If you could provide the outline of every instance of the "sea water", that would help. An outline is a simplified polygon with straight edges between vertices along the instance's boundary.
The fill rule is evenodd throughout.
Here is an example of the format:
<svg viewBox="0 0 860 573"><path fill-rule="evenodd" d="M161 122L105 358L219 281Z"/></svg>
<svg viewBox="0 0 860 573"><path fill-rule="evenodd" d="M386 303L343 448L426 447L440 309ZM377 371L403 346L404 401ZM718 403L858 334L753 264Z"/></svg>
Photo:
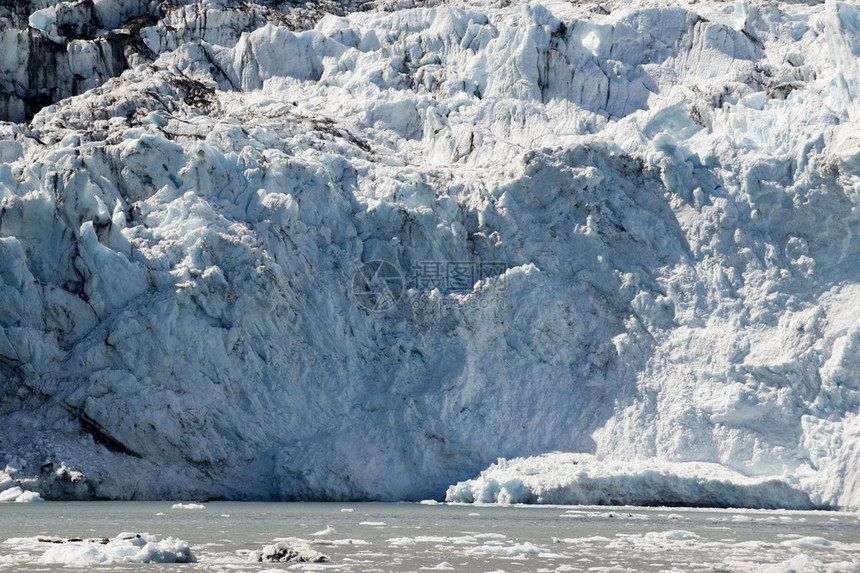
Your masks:
<svg viewBox="0 0 860 573"><path fill-rule="evenodd" d="M50 502L23 504L0 504L0 571L244 571L285 570L379 572L445 570L470 572L619 571L746 571L764 569L776 571L860 571L860 516L856 513L744 510L712 510L673 508L538 506L496 506L366 503L248 503L218 502L185 505L157 502ZM72 538L112 538L123 532L149 533L161 539L172 537L187 541L198 563L184 564L46 564L39 561L52 544L37 538L60 540ZM301 538L329 558L325 563L286 564L248 561L255 551L284 538Z"/></svg>

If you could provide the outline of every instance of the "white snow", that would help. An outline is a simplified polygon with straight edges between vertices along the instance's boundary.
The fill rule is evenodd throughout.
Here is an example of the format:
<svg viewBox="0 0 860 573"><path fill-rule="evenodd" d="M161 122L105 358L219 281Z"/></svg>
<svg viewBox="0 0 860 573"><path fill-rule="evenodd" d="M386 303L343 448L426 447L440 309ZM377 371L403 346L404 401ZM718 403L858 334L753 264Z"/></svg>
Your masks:
<svg viewBox="0 0 860 573"><path fill-rule="evenodd" d="M451 499L512 502L667 502L860 508L860 129L860 8L852 3L653 1L591 3L458 1L406 9L395 5L324 17L306 30L260 6L245 9L214 1L183 2L134 33L138 52L125 61L105 38L147 7L132 0L103 0L93 3L34 3L21 22L0 14L0 111L19 120L29 81L28 61L56 61L56 95L78 94L45 108L26 124L0 123L0 423L5 427L0 460L22 459L13 487L33 488L46 498L429 499L503 457L532 474L509 479L494 471L452 487ZM385 312L368 312L354 297L354 275L363 262L388 261L405 275L400 299ZM420 283L427 263L466 263L457 288ZM546 451L594 457L581 467L543 463ZM63 30L83 24L91 8L100 28L70 40Z"/></svg>

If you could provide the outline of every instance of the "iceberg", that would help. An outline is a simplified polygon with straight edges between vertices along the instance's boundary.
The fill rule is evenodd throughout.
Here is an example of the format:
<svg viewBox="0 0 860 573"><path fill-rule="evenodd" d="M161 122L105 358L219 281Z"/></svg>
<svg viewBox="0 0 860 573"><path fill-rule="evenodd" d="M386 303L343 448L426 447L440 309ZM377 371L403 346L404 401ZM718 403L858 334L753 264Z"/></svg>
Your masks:
<svg viewBox="0 0 860 573"><path fill-rule="evenodd" d="M206 505L199 503L184 503L180 502L172 505L170 509L189 509L193 510L198 509L205 509Z"/></svg>
<svg viewBox="0 0 860 573"><path fill-rule="evenodd" d="M46 501L36 492L25 490L18 486L13 486L0 492L0 502L16 502L21 503Z"/></svg>
<svg viewBox="0 0 860 573"><path fill-rule="evenodd" d="M0 461L13 468L8 486L34 490L46 499L442 500L450 485L463 500L565 500L860 508L860 106L860 8L846 2L614 2L600 3L456 1L416 6L407 2L329 3L99 0L92 2L19 2L0 9L0 306L0 425ZM511 467L540 471L514 488L506 476ZM553 465L546 452L558 452L590 463ZM517 460L471 480L499 458Z"/></svg>
<svg viewBox="0 0 860 573"><path fill-rule="evenodd" d="M134 563L195 563L196 560L187 543L183 541L169 537L160 541L153 535L123 533L114 538L102 540L54 541L39 559L39 563L60 564L82 566Z"/></svg>
<svg viewBox="0 0 860 573"><path fill-rule="evenodd" d="M279 541L271 545L264 546L262 550L249 552L249 560L257 562L309 563L324 563L330 561L327 556L311 548L309 544L303 540L295 538L291 538Z"/></svg>
<svg viewBox="0 0 860 573"><path fill-rule="evenodd" d="M457 483L448 489L445 501L465 503L667 506L774 509L815 509L808 495L779 477L747 477L717 464L690 462L666 462L658 460L613 461L599 460L586 454L555 453L535 457L509 460L500 459L473 479Z"/></svg>

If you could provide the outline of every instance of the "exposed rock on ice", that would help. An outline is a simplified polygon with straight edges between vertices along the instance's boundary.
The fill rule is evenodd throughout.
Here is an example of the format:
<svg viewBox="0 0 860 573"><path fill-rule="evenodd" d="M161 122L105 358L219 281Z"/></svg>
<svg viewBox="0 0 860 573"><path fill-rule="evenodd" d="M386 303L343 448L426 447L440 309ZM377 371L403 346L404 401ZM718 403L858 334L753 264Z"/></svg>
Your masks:
<svg viewBox="0 0 860 573"><path fill-rule="evenodd" d="M94 540L82 540L53 543L40 558L38 562L82 566L102 564L137 563L194 563L196 560L187 543L170 537L160 541L153 535L123 533L105 543Z"/></svg>
<svg viewBox="0 0 860 573"><path fill-rule="evenodd" d="M28 124L0 124L0 424L21 430L2 439L0 461L23 460L13 486L37 490L47 498L439 499L446 486L475 475L498 457L534 456L549 451L585 452L621 463L653 459L711 472L717 465L757 483L734 490L737 499L860 508L860 138L860 14L851 3L677 3L456 2L419 8L311 15L300 25L286 3L100 1L5 3L0 10L0 112ZM387 312L369 312L354 296L354 277L363 262L386 261L404 273L402 287ZM707 496L707 483L673 470L665 478L683 500ZM460 263L458 281L428 285L427 263Z"/></svg>
<svg viewBox="0 0 860 573"><path fill-rule="evenodd" d="M519 503L609 505L670 505L701 507L785 508L809 509L813 507L808 495L777 478L750 478L716 464L691 462L673 463L651 460L624 462L599 461L585 454L547 454L538 457L498 461L474 479L458 483L447 490L447 502L515 504Z"/></svg>
<svg viewBox="0 0 860 573"><path fill-rule="evenodd" d="M164 2L144 0L48 1L24 0L0 5L0 59L4 64L0 69L0 120L20 121L30 118L44 106L99 86L131 67L152 62L163 52L173 50L183 43L203 41L224 45L235 44L243 32L249 32L272 20L301 28L312 26L325 12L344 13L352 6L351 2L315 2L312 7L290 1L268 1L260 4L223 0Z"/></svg>

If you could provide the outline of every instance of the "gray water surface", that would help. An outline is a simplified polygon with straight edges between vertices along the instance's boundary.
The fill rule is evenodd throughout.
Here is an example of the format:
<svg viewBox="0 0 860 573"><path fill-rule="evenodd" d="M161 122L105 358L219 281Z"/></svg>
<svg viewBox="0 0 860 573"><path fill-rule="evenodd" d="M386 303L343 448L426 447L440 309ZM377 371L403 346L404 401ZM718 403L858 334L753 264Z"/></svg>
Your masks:
<svg viewBox="0 0 860 573"><path fill-rule="evenodd" d="M203 509L180 509L163 502L50 502L22 504L0 504L0 571L243 571L288 570L366 572L449 570L469 572L620 571L860 571L860 517L855 513L784 511L718 510L625 507L493 506L362 503L207 503ZM63 565L38 563L50 544L36 542L36 537L71 538L115 537L121 532L142 532L187 540L198 562L191 564L145 564ZM278 539L295 537L309 541L314 549L328 555L330 562L317 564L250 563L249 554ZM8 542L10 538L32 538L32 543ZM335 534L314 535L330 526Z"/></svg>

